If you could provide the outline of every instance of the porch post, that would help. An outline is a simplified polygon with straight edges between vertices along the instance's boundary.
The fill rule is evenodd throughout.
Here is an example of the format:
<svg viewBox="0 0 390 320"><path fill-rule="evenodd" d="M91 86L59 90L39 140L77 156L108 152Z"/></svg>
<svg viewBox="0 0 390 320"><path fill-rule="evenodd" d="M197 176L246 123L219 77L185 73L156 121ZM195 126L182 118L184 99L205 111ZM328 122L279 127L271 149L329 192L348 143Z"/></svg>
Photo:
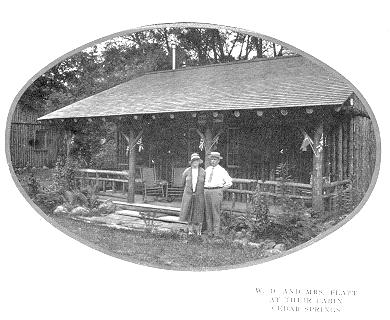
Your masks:
<svg viewBox="0 0 390 320"><path fill-rule="evenodd" d="M136 157L136 151L134 147L133 147L135 143L135 137L134 130L133 128L129 128L128 133L128 150L129 148L128 155L128 187L127 202L130 203L134 203L135 185L135 179Z"/></svg>
<svg viewBox="0 0 390 320"><path fill-rule="evenodd" d="M339 181L343 180L343 128L342 123L339 123L337 131L337 168L338 174L337 176Z"/></svg>
<svg viewBox="0 0 390 320"><path fill-rule="evenodd" d="M210 165L210 161L208 157L208 154L212 151L210 150L212 143L213 139L212 132L210 125L208 125L205 129L204 138L205 160L205 168L206 168Z"/></svg>
<svg viewBox="0 0 390 320"><path fill-rule="evenodd" d="M323 193L323 132L323 122L321 121L316 127L314 132L313 145L315 151L313 154L312 191L312 207L315 212L321 212L324 210Z"/></svg>
<svg viewBox="0 0 390 320"><path fill-rule="evenodd" d="M66 148L66 158L68 161L70 157L71 143L71 142L73 135L71 131L72 130L66 129L64 133L64 137Z"/></svg>

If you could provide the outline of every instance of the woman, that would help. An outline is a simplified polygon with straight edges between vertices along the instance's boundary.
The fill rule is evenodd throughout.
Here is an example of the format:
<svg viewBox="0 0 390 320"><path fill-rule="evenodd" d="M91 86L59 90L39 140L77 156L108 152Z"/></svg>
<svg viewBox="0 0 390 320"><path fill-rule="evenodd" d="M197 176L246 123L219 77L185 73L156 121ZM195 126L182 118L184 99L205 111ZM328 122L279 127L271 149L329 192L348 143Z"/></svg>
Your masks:
<svg viewBox="0 0 390 320"><path fill-rule="evenodd" d="M180 221L184 221L188 222L188 234L190 235L195 233L199 236L201 233L202 225L204 218L204 209L205 207L204 192L205 170L198 166L203 162L198 153L193 153L189 162L191 166L184 171L182 177L182 184L184 187L180 215Z"/></svg>

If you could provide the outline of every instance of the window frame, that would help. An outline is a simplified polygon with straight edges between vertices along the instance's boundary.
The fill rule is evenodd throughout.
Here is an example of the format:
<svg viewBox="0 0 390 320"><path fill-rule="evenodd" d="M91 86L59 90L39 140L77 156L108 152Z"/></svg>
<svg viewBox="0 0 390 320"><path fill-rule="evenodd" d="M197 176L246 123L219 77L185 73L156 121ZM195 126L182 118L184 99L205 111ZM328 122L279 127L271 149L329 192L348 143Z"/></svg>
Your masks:
<svg viewBox="0 0 390 320"><path fill-rule="evenodd" d="M48 149L48 130L46 129L36 129L34 133L34 140L33 149L36 151L47 151ZM38 142L37 138L39 134L43 134L43 144L37 143ZM41 146L41 147L39 146L40 144Z"/></svg>

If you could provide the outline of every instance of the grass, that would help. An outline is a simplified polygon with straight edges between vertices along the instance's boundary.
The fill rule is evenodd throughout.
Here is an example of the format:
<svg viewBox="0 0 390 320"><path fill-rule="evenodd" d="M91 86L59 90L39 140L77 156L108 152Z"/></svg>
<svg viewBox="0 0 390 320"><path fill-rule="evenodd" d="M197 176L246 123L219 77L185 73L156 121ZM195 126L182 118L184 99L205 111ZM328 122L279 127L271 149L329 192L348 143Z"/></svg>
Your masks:
<svg viewBox="0 0 390 320"><path fill-rule="evenodd" d="M227 242L215 243L197 238L183 239L176 233L161 234L132 230L120 230L74 220L64 216L52 216L53 219L73 234L100 248L119 255L126 259L144 264L168 268L185 269L198 269L214 267L230 266L247 262L259 259L263 257L263 251L257 248L247 247L236 247Z"/></svg>

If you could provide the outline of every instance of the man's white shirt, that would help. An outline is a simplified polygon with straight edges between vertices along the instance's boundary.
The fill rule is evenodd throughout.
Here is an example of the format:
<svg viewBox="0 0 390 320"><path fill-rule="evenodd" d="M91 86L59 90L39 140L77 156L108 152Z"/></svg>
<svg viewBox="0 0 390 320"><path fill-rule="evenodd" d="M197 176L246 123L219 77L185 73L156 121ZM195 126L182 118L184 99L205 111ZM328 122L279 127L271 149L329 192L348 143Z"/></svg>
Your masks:
<svg viewBox="0 0 390 320"><path fill-rule="evenodd" d="M209 188L216 188L220 187L221 188L223 187L228 188L232 186L232 179L229 175L227 171L219 165L215 166L215 167L211 166L207 167L206 170L205 183L204 187ZM211 182L210 179L210 175L211 177Z"/></svg>

